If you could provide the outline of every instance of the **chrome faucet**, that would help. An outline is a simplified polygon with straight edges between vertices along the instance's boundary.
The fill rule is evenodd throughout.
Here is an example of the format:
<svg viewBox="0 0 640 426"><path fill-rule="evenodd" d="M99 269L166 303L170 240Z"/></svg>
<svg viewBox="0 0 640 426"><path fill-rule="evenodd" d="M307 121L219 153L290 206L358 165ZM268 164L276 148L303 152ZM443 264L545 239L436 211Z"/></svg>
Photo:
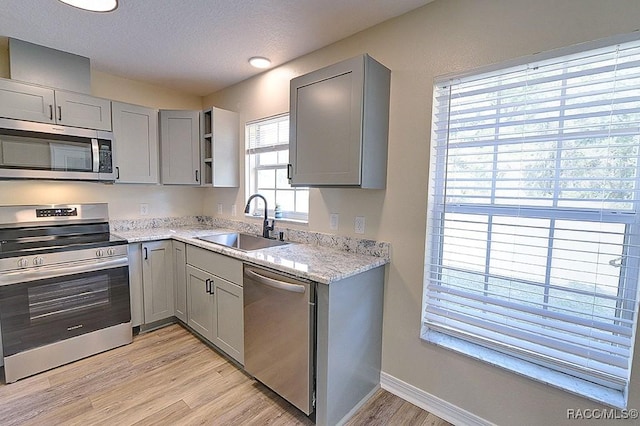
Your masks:
<svg viewBox="0 0 640 426"><path fill-rule="evenodd" d="M250 210L250 204L253 199L257 197L262 199L264 203L264 216L262 236L265 238L271 239L270 232L274 230L275 220L271 220L271 225L269 225L268 215L267 201L265 197L259 194L252 194L249 198L245 207L244 213L248 214Z"/></svg>

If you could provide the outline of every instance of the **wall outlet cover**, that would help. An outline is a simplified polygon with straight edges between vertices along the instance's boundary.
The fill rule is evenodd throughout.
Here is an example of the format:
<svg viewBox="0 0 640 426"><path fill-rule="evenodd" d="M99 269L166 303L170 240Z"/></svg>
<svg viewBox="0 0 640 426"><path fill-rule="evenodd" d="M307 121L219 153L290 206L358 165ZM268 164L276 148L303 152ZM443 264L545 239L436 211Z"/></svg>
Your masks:
<svg viewBox="0 0 640 426"><path fill-rule="evenodd" d="M365 232L365 217L361 216L356 216L355 219L355 223L354 230L356 234L364 234Z"/></svg>
<svg viewBox="0 0 640 426"><path fill-rule="evenodd" d="M223 212L223 205L222 203L218 203L217 206L217 214L222 214Z"/></svg>
<svg viewBox="0 0 640 426"><path fill-rule="evenodd" d="M233 204L231 207L231 214L232 216L236 216L237 215L237 211L236 204Z"/></svg>
<svg viewBox="0 0 640 426"><path fill-rule="evenodd" d="M149 205L146 203L140 203L140 215L145 216L149 214Z"/></svg>
<svg viewBox="0 0 640 426"><path fill-rule="evenodd" d="M339 225L339 214L337 213L333 213L331 214L330 215L330 223L329 225L331 230L337 230Z"/></svg>

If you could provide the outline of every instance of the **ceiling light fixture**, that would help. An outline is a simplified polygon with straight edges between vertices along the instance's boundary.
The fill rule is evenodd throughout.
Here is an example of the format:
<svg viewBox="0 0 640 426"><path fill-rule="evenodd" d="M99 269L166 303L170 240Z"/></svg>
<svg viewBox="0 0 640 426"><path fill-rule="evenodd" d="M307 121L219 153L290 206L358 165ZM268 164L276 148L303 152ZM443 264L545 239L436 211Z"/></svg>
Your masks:
<svg viewBox="0 0 640 426"><path fill-rule="evenodd" d="M118 6L118 0L59 0L61 2L80 9L96 12L109 12L115 10Z"/></svg>
<svg viewBox="0 0 640 426"><path fill-rule="evenodd" d="M262 69L267 68L271 65L271 61L267 58L263 57L252 57L249 59L249 63L254 67Z"/></svg>

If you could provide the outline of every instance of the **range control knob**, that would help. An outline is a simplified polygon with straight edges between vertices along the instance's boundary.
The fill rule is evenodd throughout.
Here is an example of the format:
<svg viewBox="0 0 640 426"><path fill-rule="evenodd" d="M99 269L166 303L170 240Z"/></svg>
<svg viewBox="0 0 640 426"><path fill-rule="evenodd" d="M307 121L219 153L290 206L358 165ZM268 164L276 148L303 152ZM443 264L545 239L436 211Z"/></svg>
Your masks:
<svg viewBox="0 0 640 426"><path fill-rule="evenodd" d="M115 255L115 249L111 248L107 249L107 254L108 256L112 256Z"/></svg>
<svg viewBox="0 0 640 426"><path fill-rule="evenodd" d="M38 256L33 259L33 264L37 266L45 264L44 263L44 259L42 257Z"/></svg>
<svg viewBox="0 0 640 426"><path fill-rule="evenodd" d="M28 259L24 258L22 258L17 261L17 266L21 268L23 268L28 267L30 263Z"/></svg>
<svg viewBox="0 0 640 426"><path fill-rule="evenodd" d="M103 257L104 255L104 250L100 249L96 251L96 256L99 257Z"/></svg>

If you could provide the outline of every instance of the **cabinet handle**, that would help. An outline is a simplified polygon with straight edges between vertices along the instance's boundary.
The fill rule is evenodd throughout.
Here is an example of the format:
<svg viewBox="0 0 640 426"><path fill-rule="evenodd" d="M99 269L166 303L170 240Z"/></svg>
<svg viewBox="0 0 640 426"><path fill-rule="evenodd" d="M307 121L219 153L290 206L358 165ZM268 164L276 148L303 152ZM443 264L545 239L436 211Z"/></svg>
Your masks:
<svg viewBox="0 0 640 426"><path fill-rule="evenodd" d="M287 176L288 180L291 180L292 178L292 164L288 163L290 164L287 164Z"/></svg>
<svg viewBox="0 0 640 426"><path fill-rule="evenodd" d="M116 171L116 180L119 180L120 178L119 171L119 167L117 166L115 167Z"/></svg>
<svg viewBox="0 0 640 426"><path fill-rule="evenodd" d="M144 260L147 260L148 258L148 254L147 247L144 247Z"/></svg>
<svg viewBox="0 0 640 426"><path fill-rule="evenodd" d="M195 172L195 181L198 182L199 182L199 172L197 169Z"/></svg>
<svg viewBox="0 0 640 426"><path fill-rule="evenodd" d="M206 288L206 292L209 294L214 294L213 287L213 280L211 279L207 279L205 282Z"/></svg>
<svg viewBox="0 0 640 426"><path fill-rule="evenodd" d="M61 106L58 106L58 121L62 121L62 113Z"/></svg>
<svg viewBox="0 0 640 426"><path fill-rule="evenodd" d="M53 118L53 105L51 104L49 104L49 112L50 120L53 120L54 116Z"/></svg>

